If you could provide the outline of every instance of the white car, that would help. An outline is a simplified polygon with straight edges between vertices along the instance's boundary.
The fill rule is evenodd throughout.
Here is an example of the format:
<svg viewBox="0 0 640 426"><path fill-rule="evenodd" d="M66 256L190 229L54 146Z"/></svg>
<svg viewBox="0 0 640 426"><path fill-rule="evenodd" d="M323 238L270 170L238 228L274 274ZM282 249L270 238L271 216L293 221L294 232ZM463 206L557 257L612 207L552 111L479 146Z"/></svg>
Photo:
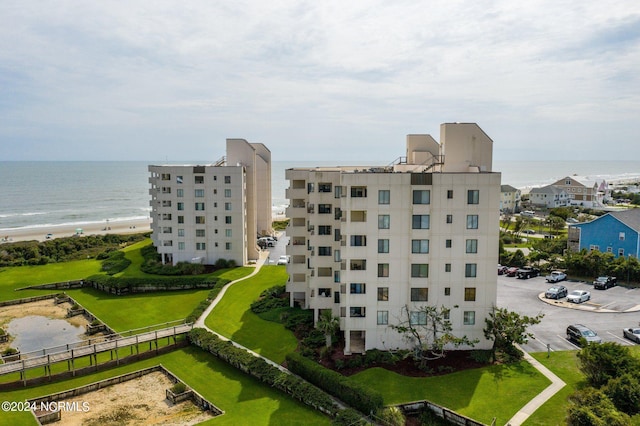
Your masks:
<svg viewBox="0 0 640 426"><path fill-rule="evenodd" d="M590 300L590 293L589 291L581 290L575 290L568 294L567 299L568 302L577 303L581 303Z"/></svg>
<svg viewBox="0 0 640 426"><path fill-rule="evenodd" d="M567 278L566 274L560 271L553 271L549 274L551 275L546 276L546 281L550 283L556 283L567 279Z"/></svg>
<svg viewBox="0 0 640 426"><path fill-rule="evenodd" d="M278 260L277 263L277 265L286 265L288 262L289 264L289 257L286 255L281 255Z"/></svg>

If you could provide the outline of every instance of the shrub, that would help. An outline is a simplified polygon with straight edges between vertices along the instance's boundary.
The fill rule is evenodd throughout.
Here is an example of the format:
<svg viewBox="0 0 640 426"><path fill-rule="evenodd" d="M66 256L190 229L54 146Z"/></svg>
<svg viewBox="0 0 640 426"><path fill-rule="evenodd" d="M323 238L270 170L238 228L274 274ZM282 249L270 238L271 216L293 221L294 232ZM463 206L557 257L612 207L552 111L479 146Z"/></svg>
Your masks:
<svg viewBox="0 0 640 426"><path fill-rule="evenodd" d="M178 382L174 384L170 389L175 395L180 394L186 391L186 387L185 383L181 382Z"/></svg>
<svg viewBox="0 0 640 426"><path fill-rule="evenodd" d="M101 270L105 272L109 275L113 275L123 271L131 264L130 260L126 258L124 252L120 251L112 251L104 261L103 259Z"/></svg>
<svg viewBox="0 0 640 426"><path fill-rule="evenodd" d="M490 363L492 358L492 354L490 350L473 350L470 354L471 359L472 359L477 362L481 363L488 364Z"/></svg>
<svg viewBox="0 0 640 426"><path fill-rule="evenodd" d="M17 354L19 352L17 349L10 347L6 349L1 353L5 356L8 356Z"/></svg>
<svg viewBox="0 0 640 426"><path fill-rule="evenodd" d="M363 419L361 414L356 411L352 409L344 409L339 412L333 421L331 425L358 426L364 426L370 424Z"/></svg>
<svg viewBox="0 0 640 426"><path fill-rule="evenodd" d="M610 379L622 376L626 373L631 373L640 370L640 360L632 356L628 348L618 344L609 342L593 345L588 345L577 353L580 365L580 369L585 375L589 384L594 387L598 388L606 384Z"/></svg>
<svg viewBox="0 0 640 426"><path fill-rule="evenodd" d="M379 416L382 420L384 425L395 426L404 426L406 422L405 416L399 408L395 407L387 407L382 410L379 414Z"/></svg>

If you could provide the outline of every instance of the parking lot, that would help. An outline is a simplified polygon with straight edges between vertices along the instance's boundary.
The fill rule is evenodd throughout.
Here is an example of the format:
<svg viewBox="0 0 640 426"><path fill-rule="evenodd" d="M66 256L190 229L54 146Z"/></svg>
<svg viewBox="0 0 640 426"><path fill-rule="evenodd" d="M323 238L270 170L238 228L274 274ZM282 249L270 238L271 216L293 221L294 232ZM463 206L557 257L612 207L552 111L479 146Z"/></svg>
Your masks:
<svg viewBox="0 0 640 426"><path fill-rule="evenodd" d="M558 283L567 287L569 291L576 290L588 290L591 294L591 300L578 305L566 302L564 298L559 301L544 299L541 295L554 284L548 284L542 276L524 280L500 275L498 281L497 306L525 315L534 316L541 313L545 315L540 324L528 328L535 337L522 347L528 352L547 351L547 344L552 351L577 349L578 347L566 339L566 327L571 324L583 324L598 333L604 341L616 342L625 345L636 344L622 337L622 328L637 327L640 322L640 289L629 289L619 286L604 290L593 290L593 284L569 280Z"/></svg>

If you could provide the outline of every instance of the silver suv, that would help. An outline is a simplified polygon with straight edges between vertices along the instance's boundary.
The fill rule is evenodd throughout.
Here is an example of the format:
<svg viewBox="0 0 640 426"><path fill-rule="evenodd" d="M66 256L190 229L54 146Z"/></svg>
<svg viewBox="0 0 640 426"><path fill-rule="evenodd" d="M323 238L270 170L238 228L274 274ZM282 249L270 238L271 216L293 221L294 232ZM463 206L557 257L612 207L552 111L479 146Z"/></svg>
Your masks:
<svg viewBox="0 0 640 426"><path fill-rule="evenodd" d="M567 327L566 333L567 335L567 339L576 343L577 344L581 344L582 339L586 340L587 344L598 343L602 343L602 339L598 336L596 332L581 324L575 324Z"/></svg>

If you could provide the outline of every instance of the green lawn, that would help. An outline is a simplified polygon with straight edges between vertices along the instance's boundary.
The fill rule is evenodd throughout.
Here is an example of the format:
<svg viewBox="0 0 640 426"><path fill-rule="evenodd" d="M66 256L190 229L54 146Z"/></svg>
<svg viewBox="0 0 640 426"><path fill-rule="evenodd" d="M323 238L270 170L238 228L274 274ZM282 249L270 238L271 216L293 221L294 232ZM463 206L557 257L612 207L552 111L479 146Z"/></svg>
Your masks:
<svg viewBox="0 0 640 426"><path fill-rule="evenodd" d="M245 346L278 363L282 363L287 353L294 351L297 345L296 339L291 332L285 329L283 325L261 319L250 311L250 304L257 299L262 291L271 287L285 284L287 279L286 268L282 266L263 266L257 275L246 280L238 282L230 287L222 299L205 320L207 327Z"/></svg>
<svg viewBox="0 0 640 426"><path fill-rule="evenodd" d="M31 387L10 392L0 392L0 401L19 401L69 389L114 376L156 365L161 364L226 413L202 424L215 425L298 425L302 422L306 425L330 425L330 419L277 391L265 386L256 380L201 350L194 347L189 347L156 357L94 374L41 386ZM20 413L3 413L1 424L35 425L36 421L29 412Z"/></svg>
<svg viewBox="0 0 640 426"><path fill-rule="evenodd" d="M551 383L527 362L521 362L513 365L497 365L462 371L440 376L421 378L403 376L381 368L368 369L349 378L366 387L375 389L383 395L385 405L426 399L489 425L495 416L497 425L504 424L531 399Z"/></svg>

